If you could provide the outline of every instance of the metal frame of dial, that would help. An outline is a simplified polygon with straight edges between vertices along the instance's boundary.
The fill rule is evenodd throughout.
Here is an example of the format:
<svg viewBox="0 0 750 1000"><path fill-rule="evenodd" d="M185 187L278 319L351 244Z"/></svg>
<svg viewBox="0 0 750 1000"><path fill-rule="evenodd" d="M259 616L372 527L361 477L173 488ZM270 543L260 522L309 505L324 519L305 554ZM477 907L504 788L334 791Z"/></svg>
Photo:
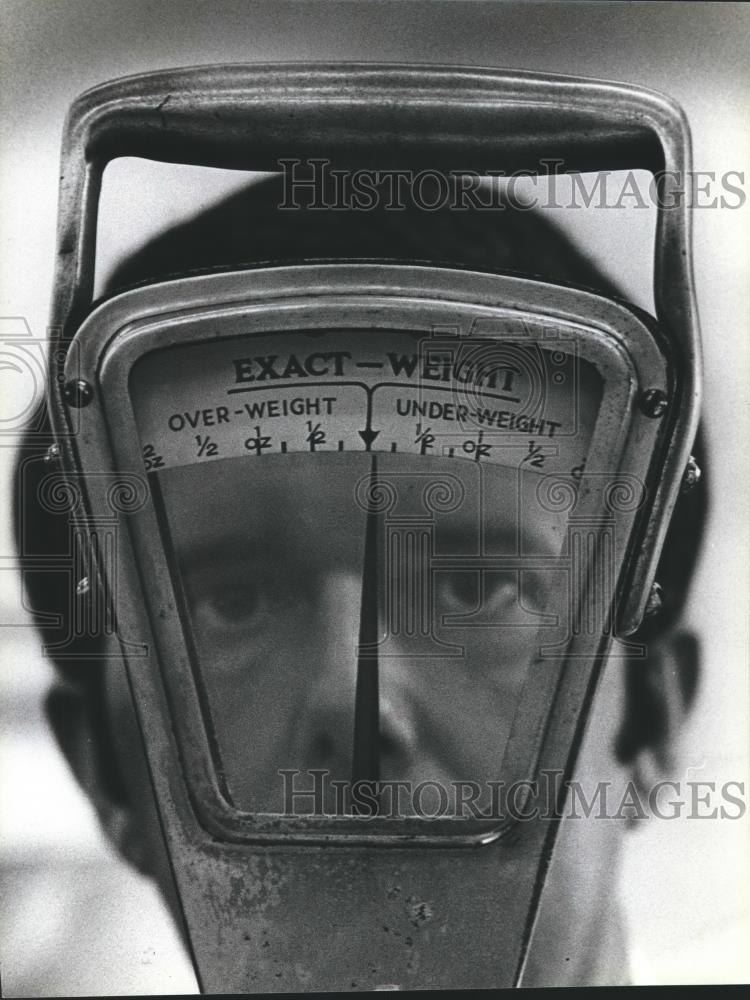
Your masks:
<svg viewBox="0 0 750 1000"><path fill-rule="evenodd" d="M602 480L584 472L577 511L598 518L605 506L604 492L618 482L644 483L645 494L617 514L615 564L623 567L618 590L627 597L614 621L626 621L640 600L632 579L633 530L649 531L658 474L655 459L666 441L669 421L645 416L638 401L645 388L669 395L672 380L668 362L645 322L629 309L587 292L553 287L522 278L407 265L329 264L253 270L189 278L135 290L101 305L81 327L64 373L66 385L82 381L94 388L90 402L79 411L80 428L75 440L79 468L110 473L86 482L92 511L106 509L107 497L120 477L143 480L144 497L148 492L130 389L131 371L141 357L166 347L216 340L246 343L251 328L257 335L301 329L409 329L424 333L449 327L468 338L479 318L497 341L537 343L551 327L559 331L561 351L573 345L602 375L604 387L588 468L608 472ZM165 733L177 732L179 744L168 749L175 766L178 758L192 805L204 829L223 840L262 843L472 844L500 837L509 823L495 820L360 820L350 817L286 817L243 813L231 806L221 788L195 686L174 583L154 505L146 501L128 515L120 546L119 570L128 576L116 587L127 637L154 650L161 671L134 660L131 664L132 682L150 707L149 718L159 717L158 706L169 704L170 714L161 716L151 738L163 742ZM599 633L572 640L572 647L545 668L545 678L528 677L501 777L509 781L531 778L562 665L573 656L593 662L604 638ZM621 456L611 469L613 454Z"/></svg>

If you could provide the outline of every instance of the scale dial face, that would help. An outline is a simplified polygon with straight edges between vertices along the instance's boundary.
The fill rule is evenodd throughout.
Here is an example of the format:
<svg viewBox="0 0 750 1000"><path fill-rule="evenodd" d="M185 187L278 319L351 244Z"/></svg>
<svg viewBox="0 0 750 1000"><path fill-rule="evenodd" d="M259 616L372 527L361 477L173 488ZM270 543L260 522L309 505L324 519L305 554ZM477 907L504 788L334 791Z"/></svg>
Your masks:
<svg viewBox="0 0 750 1000"><path fill-rule="evenodd" d="M132 372L131 389L148 470L233 457L262 457L290 453L371 452L461 459L564 473L581 478L602 388L594 366L579 359L569 342L546 349L534 344L425 335L419 332L371 330L314 330L248 337L156 351L144 357Z"/></svg>
<svg viewBox="0 0 750 1000"><path fill-rule="evenodd" d="M117 518L118 566L102 573L117 591L119 628L141 721L160 760L170 755L195 817L207 835L235 843L356 843L374 836L384 845L485 843L507 829L496 787L533 778L563 682L580 685L575 704L584 703L588 675L615 631L616 590L638 559L637 540L652 530L649 488L665 436L665 423L644 413L637 401L646 390L670 397L670 365L653 331L630 309L592 294L508 276L393 265L331 263L198 276L134 290L101 305L82 325L65 360L64 383L85 379L94 387L91 402L80 410L73 449L85 480L90 510L110 523L114 479L129 479L141 500ZM355 801L355 785L380 783L375 803ZM565 709L563 742L579 716ZM364 831L358 816L375 811L377 820ZM631 614L643 594L625 590Z"/></svg>
<svg viewBox="0 0 750 1000"><path fill-rule="evenodd" d="M366 779L381 781L377 809L393 816L439 815L451 810L461 781L475 783L474 808L489 814L521 689L542 645L562 641L570 614L567 578L559 563L566 536L566 516L545 500L542 487L553 476L575 487L583 475L602 396L602 377L568 345L431 336L412 330L316 329L241 336L156 350L143 356L131 370L130 389L145 467L158 503L199 684L229 797L244 813L289 813L290 788L308 787L312 769L326 771L322 794L297 808L334 815L358 810L349 786ZM404 782L395 799L393 783Z"/></svg>

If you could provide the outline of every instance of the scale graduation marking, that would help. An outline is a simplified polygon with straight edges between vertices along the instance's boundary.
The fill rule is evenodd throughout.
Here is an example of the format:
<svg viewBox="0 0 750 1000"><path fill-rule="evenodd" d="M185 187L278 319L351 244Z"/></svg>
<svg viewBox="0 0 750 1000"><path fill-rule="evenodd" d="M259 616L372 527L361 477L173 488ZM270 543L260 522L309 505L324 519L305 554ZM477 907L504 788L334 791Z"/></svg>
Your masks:
<svg viewBox="0 0 750 1000"><path fill-rule="evenodd" d="M147 355L139 361L139 378L132 381L136 417L151 469L236 457L257 458L276 454L379 451L517 466L522 460L528 470L569 472L585 463L602 382L593 366L567 354L565 385L554 382L551 368L539 389L523 366L530 346L485 340L480 346L497 367L477 361L478 345L454 341L438 352L430 338L406 331L332 331L311 336L303 332L235 338L174 348L172 390L167 400L158 392L164 361ZM584 421L574 405L581 364L593 389L594 404ZM422 354L422 340L429 341L430 354ZM557 357L552 363L558 372L562 364ZM535 349L546 365L545 352Z"/></svg>

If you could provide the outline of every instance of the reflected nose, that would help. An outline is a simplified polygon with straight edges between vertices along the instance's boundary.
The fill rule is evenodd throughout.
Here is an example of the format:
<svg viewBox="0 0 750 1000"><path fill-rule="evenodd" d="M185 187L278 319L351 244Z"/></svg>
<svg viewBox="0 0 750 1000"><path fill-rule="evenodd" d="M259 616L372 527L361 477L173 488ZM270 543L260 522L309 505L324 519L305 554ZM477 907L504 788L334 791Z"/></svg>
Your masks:
<svg viewBox="0 0 750 1000"><path fill-rule="evenodd" d="M351 781L355 732L354 721L360 635L361 577L351 573L341 573L327 577L318 593L319 618L320 626L311 643L310 656L316 661L309 665L312 681L298 730L300 766L306 769L314 767L327 769L335 780ZM397 660L381 661L377 665L379 677L379 748L381 777L404 777L412 767L417 745L415 720L404 680L399 674ZM372 662L365 661L364 669L373 669Z"/></svg>

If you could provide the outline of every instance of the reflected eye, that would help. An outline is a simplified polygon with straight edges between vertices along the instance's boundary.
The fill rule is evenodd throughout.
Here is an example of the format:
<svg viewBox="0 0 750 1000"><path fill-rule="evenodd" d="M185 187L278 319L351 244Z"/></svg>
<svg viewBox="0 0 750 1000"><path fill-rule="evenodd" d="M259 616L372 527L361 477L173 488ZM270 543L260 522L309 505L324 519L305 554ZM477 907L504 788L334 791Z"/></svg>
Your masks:
<svg viewBox="0 0 750 1000"><path fill-rule="evenodd" d="M457 570L437 574L435 595L438 608L444 613L470 613L479 610L483 605L485 609L496 609L516 602L518 590L515 574L507 573L488 572L483 574L477 570Z"/></svg>
<svg viewBox="0 0 750 1000"><path fill-rule="evenodd" d="M267 598L259 586L253 583L243 582L213 595L207 595L201 603L201 610L205 613L210 613L218 622L231 626L244 623L258 617L267 602Z"/></svg>
<svg viewBox="0 0 750 1000"><path fill-rule="evenodd" d="M481 596L479 571L453 571L438 574L436 580L436 601L441 610L467 613L475 610L479 607Z"/></svg>
<svg viewBox="0 0 750 1000"><path fill-rule="evenodd" d="M290 605L294 599L288 585L279 574L270 567L260 569L256 566L252 571L229 573L215 573L207 570L197 578L189 589L189 602L195 630L199 635L207 633L230 633L238 630L251 634L257 634L274 623L288 620Z"/></svg>

